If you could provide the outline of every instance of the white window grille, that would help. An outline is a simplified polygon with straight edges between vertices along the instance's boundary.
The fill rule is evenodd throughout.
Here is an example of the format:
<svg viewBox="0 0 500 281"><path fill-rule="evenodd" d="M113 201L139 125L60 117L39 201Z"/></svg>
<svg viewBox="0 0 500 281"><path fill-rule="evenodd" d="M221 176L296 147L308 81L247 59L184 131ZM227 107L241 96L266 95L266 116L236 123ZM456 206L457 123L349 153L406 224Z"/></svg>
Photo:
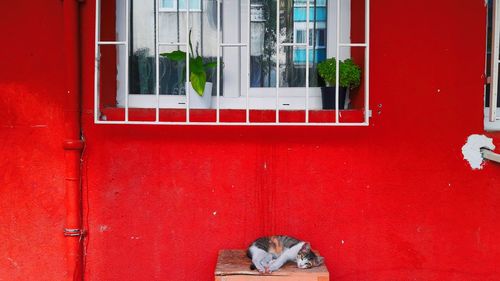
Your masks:
<svg viewBox="0 0 500 281"><path fill-rule="evenodd" d="M490 75L489 79L490 84L486 88L490 97L485 101L485 120L484 122L486 130L495 131L500 130L500 110L498 102L499 78L500 50L500 2L497 0L488 0L488 35L491 41L491 46L488 46L487 59L490 63Z"/></svg>
<svg viewBox="0 0 500 281"><path fill-rule="evenodd" d="M210 110L215 113L213 119L198 121L192 115L204 110L191 108L190 94L175 97L160 95L160 50L165 47L173 47L188 52L191 26L190 19L200 12L203 14L204 0L152 0L154 7L151 17L155 24L154 30L144 36L154 37L154 69L147 70L154 73L154 95L135 95L130 93L130 69L131 7L134 0L116 0L116 37L108 40L102 36L101 0L96 0L95 73L94 121L98 124L225 125L277 125L300 126L369 126L370 112L369 108L370 30L370 0L361 0L364 6L364 41L351 43L349 29L343 29L350 24L350 0L296 0L296 7L305 7L305 22L297 23L291 32L295 35L292 41L285 41L280 21L282 0L275 1L276 32L273 88L252 88L250 84L251 66L250 60L251 50L258 42L252 41L251 23L260 21L259 5L250 0L235 1L213 0L216 4L216 87L215 94L212 98L216 103ZM357 110L362 119L353 121L343 121L343 115L348 115L340 103L339 92L339 72L336 73L336 90L334 110L321 111L317 104L321 102L319 96L319 88L310 88L310 48L326 48L325 41L331 50L328 56L342 59L349 58L352 48L363 48L363 107ZM296 63L305 65L304 87L282 87L280 78L281 56L284 48L305 51L305 60ZM101 70L103 66L103 49L110 47L114 50L116 65L116 109L122 109L120 117L111 117L105 112L102 97L110 93L105 93L104 84L111 83ZM169 29L160 22L161 12L182 12L182 21L177 16L177 33L182 32L176 41L162 40L160 34L163 29ZM222 75L232 76L236 72L240 73L239 85L230 89L237 89L238 97L232 97L230 93L222 95L221 93L226 84L221 83ZM316 29L311 29L311 11L313 6L328 6L328 23L314 23ZM221 19L235 14L233 5L240 2L239 14L241 25L237 27L228 25ZM150 119L132 118L131 113L138 108L154 109L154 117ZM239 110L244 112L243 120L224 120L221 115L227 110ZM183 118L166 119L161 116L166 110L183 110ZM233 58L242 58L237 69L221 61L223 51L228 54L228 63ZM271 112L274 117L271 121L254 120L251 115L254 111L262 114ZM284 118L282 112L300 112L301 118ZM222 36L223 26L224 30L239 29L236 35ZM184 75L185 81L183 88L185 94L189 92L189 75ZM185 73L189 73L189 56L186 56ZM331 118L313 118L318 112ZM224 83L233 83L231 79L224 79ZM311 42L311 36L315 36L315 43ZM339 69L339 59L335 67ZM222 9L223 1L226 8Z"/></svg>

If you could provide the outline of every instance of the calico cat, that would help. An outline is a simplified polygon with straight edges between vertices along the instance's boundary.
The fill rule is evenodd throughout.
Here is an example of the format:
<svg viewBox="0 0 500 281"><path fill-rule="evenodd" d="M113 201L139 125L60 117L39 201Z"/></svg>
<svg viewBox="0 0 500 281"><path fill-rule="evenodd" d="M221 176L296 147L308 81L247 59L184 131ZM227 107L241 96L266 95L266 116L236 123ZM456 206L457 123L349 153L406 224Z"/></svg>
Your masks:
<svg viewBox="0 0 500 281"><path fill-rule="evenodd" d="M275 271L282 267L286 263L290 261L295 261L298 268L309 268L323 264L324 258L316 255L312 250L309 243L287 236L271 236L259 238L250 245L247 251L247 256L253 261L250 269L254 270L255 269L262 273L270 273Z"/></svg>

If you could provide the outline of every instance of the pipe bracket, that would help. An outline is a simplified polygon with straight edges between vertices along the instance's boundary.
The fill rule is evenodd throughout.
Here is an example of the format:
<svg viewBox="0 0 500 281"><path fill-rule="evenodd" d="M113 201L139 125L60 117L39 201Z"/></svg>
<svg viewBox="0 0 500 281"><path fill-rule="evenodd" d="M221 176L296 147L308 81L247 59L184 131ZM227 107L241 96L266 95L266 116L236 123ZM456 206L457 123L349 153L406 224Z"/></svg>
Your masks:
<svg viewBox="0 0 500 281"><path fill-rule="evenodd" d="M65 228L63 234L67 237L84 237L86 235L86 231L82 229L71 229Z"/></svg>
<svg viewBox="0 0 500 281"><path fill-rule="evenodd" d="M84 141L82 140L77 140L67 139L63 141L63 148L66 150L83 150L84 146Z"/></svg>

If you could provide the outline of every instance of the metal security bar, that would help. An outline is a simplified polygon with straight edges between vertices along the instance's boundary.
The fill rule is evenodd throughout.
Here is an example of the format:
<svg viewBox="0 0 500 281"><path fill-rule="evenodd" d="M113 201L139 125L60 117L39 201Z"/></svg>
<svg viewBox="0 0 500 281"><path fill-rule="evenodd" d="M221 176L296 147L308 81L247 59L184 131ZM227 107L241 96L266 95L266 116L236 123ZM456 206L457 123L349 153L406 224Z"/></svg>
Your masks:
<svg viewBox="0 0 500 281"><path fill-rule="evenodd" d="M492 38L492 45L491 64L491 77L492 77L490 86L489 121L494 122L500 120L500 116L497 116L497 102L499 77L500 51L500 5L498 1L493 1L493 15Z"/></svg>
<svg viewBox="0 0 500 281"><path fill-rule="evenodd" d="M192 120L189 92L190 88L190 76L185 74L185 90L186 96L185 121L161 121L161 112L165 109L160 106L160 47L165 46L186 47L186 74L190 73L189 57L190 13L190 0L185 0L184 4L186 9L182 11L186 18L185 25L185 42L160 42L160 0L155 0L155 31L155 105L150 107L155 109L154 120L144 121L130 120L129 95L129 73L130 23L131 0L115 0L125 6L125 14L124 19L125 31L124 40L106 41L101 41L101 0L96 0L95 66L94 103L94 123L99 124L166 125L222 125L237 126L241 125L268 126L368 126L370 115L369 105L370 97L369 79L370 31L370 0L365 0L365 42L346 43L341 41L341 0L328 0L328 5L336 5L336 26L331 28L336 28L336 49L335 56L337 60L336 69L339 70L340 64L340 48L364 48L364 71L362 75L364 82L364 117L362 122L341 122L341 112L339 102L339 71L336 71L336 80L335 111L334 121L328 122L321 122L311 121L310 94L310 53L310 18L311 0L306 0L306 18L305 43L289 43L281 42L280 26L281 0L276 0L276 54L275 75L276 79L275 92L275 122L263 122L251 121L251 110L258 110L250 107L250 94L251 83L250 75L251 11L251 0L245 1L247 32L247 36L240 42L223 42L221 26L221 6L225 0L216 0L216 25L217 55L216 92L215 121L200 122ZM303 122L288 122L280 120L280 95L282 87L280 87L280 51L282 47L299 48L305 48L305 82L304 95L305 100L304 117ZM238 48L246 50L246 67L241 67L241 71L246 71L246 93L240 93L245 99L245 119L237 122L221 121L221 103L221 72L222 68L221 57L223 48ZM101 93L100 69L101 49L103 45L124 46L125 58L120 58L125 62L123 66L124 76L124 120L110 120L102 117L100 101ZM495 40L498 54L498 38ZM500 61L494 64L497 70ZM497 75L498 81L498 71L494 71Z"/></svg>

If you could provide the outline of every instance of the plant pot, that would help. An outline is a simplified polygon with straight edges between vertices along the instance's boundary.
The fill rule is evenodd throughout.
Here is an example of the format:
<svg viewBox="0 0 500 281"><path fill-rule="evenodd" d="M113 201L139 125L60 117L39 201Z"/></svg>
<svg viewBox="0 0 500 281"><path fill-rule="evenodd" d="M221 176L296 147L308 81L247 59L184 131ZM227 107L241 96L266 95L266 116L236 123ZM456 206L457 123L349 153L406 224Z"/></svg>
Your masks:
<svg viewBox="0 0 500 281"><path fill-rule="evenodd" d="M193 88L190 82L189 86L189 105L191 109L207 109L211 108L212 94L212 88L213 84L210 82L206 82L205 89L202 97L193 89Z"/></svg>
<svg viewBox="0 0 500 281"><path fill-rule="evenodd" d="M336 87L321 87L322 99L322 108L325 109L334 109L336 108L335 103L336 99L335 97L336 91ZM345 103L347 92L347 88L343 87L339 87L339 110L341 110L345 108Z"/></svg>

